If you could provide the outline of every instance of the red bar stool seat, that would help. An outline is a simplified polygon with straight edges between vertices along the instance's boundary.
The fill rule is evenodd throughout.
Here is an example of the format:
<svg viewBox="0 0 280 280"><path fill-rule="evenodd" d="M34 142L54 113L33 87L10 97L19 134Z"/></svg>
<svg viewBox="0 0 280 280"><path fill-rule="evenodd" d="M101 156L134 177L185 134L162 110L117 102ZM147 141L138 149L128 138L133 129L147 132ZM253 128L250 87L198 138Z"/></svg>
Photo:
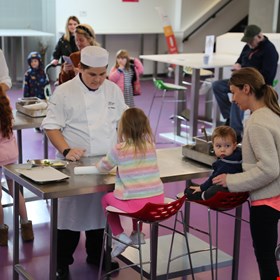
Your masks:
<svg viewBox="0 0 280 280"><path fill-rule="evenodd" d="M136 212L132 213L125 212L118 209L114 207L110 206L106 208L107 215L111 213L117 214L131 218L137 220L137 228L138 240L140 240L140 223L146 223L150 225L150 236L155 233L154 228L160 226L169 229L173 231L176 230L177 215L182 206L186 199L184 195L176 200L169 198L165 198L164 204L147 203L143 208ZM139 258L139 263L130 265L125 265L116 270L112 271L106 271L106 273L102 275L102 265L100 265L98 278L99 280L109 276L113 273L118 271L124 269L134 266L138 266L140 270L141 279L143 279L143 265L147 263L147 262L144 263L142 259L142 250L141 241L137 246L133 245L128 246L138 250ZM109 229L107 221L106 222L103 239L103 245L107 244L106 249L106 256L102 252L100 264L102 264L104 257L106 257L106 263L110 263L110 248L111 244L113 239L122 242L111 235L111 231ZM170 227L159 223L163 221L169 219L175 215L176 218L174 223L174 227ZM155 250L150 242L150 256L158 253L153 251ZM189 258L189 262L192 270L192 265L190 255ZM189 251L188 241L186 237L186 244ZM152 268L151 260L148 262L151 266L150 273Z"/></svg>
<svg viewBox="0 0 280 280"><path fill-rule="evenodd" d="M186 203L193 203L200 204L207 207L208 213L208 232L204 230L199 229L188 224L184 225L185 234L187 234L188 229L192 229L201 233L208 235L209 239L209 249L210 253L211 273L211 279L217 279L218 257L218 214L221 213L232 217L238 219L236 216L226 212L241 206L244 202L248 202L249 192L239 192L235 193L231 192L217 192L214 196L207 200L197 200L191 201L186 198ZM211 215L211 210L216 211L216 226L215 249L213 246ZM214 275L213 250L215 250L215 278ZM181 197L185 195L183 193L179 193L176 197ZM249 222L241 218L240 220L244 221L248 223ZM171 246L170 257L172 253L172 245ZM190 252L190 254L197 253L198 251L194 252ZM186 222L187 223L186 219L182 219ZM170 263L170 261L167 262Z"/></svg>

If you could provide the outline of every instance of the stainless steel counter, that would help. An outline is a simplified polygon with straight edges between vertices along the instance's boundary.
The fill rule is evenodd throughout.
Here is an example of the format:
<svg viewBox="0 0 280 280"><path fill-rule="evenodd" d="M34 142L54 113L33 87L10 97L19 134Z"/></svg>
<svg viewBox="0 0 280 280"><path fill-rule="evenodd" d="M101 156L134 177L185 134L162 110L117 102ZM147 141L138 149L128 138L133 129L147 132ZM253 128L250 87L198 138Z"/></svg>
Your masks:
<svg viewBox="0 0 280 280"><path fill-rule="evenodd" d="M64 182L44 184L44 185L37 184L30 180L20 175L15 169L22 168L27 165L21 164L8 165L3 167L4 174L15 181L14 206L14 216L13 261L14 267L13 280L19 279L19 275L25 275L26 279L34 279L23 268L19 263L19 227L18 218L19 214L18 210L19 204L19 186L22 185L41 198L46 199L51 199L50 224L50 270L49 279L55 279L56 268L57 222L57 200L62 197L93 193L103 191L112 191L116 177L112 175L74 175L74 167L81 165L88 165L95 162L100 158L85 158L76 163L70 162L62 172L70 176L69 180ZM175 148L161 149L157 151L160 174L163 182L171 182L204 177L208 176L212 170L207 166L193 161L182 158L182 148Z"/></svg>
<svg viewBox="0 0 280 280"><path fill-rule="evenodd" d="M15 110L13 112L14 120L13 129L17 131L17 140L19 152L19 163L23 163L22 139L22 129L39 128L44 118L45 117L39 117L33 118ZM46 135L44 133L44 158L48 158L48 139Z"/></svg>

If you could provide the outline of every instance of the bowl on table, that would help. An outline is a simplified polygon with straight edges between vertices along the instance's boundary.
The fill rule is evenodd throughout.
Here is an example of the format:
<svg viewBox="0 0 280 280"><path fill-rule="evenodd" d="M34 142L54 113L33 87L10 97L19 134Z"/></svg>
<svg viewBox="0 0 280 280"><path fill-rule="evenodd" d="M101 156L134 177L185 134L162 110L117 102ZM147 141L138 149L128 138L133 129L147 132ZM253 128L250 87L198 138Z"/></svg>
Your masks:
<svg viewBox="0 0 280 280"><path fill-rule="evenodd" d="M45 166L50 166L57 169L62 169L67 167L68 162L63 160L43 159L36 159L32 160L29 160L26 162L32 165L32 167Z"/></svg>

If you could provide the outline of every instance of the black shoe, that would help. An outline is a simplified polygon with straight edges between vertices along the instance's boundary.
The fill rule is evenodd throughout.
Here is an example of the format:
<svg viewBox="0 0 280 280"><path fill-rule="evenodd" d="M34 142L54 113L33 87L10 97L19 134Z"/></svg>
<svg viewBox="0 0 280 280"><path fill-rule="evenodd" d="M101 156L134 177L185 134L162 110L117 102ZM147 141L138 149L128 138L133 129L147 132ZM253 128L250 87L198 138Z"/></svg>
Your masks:
<svg viewBox="0 0 280 280"><path fill-rule="evenodd" d="M86 262L89 264L94 265L98 267L99 267L100 261L101 260L92 259L88 257L87 256ZM119 268L119 263L115 261L111 261L111 268L109 269L114 270ZM102 270L105 270L106 268L105 260L104 258L102 265Z"/></svg>
<svg viewBox="0 0 280 280"><path fill-rule="evenodd" d="M62 266L64 267L57 268L56 277L57 280L68 280L69 278L69 266Z"/></svg>
<svg viewBox="0 0 280 280"><path fill-rule="evenodd" d="M203 200L202 197L202 192L198 192L194 193L194 190L189 188L186 188L184 192L188 200L192 200L190 201L197 200Z"/></svg>

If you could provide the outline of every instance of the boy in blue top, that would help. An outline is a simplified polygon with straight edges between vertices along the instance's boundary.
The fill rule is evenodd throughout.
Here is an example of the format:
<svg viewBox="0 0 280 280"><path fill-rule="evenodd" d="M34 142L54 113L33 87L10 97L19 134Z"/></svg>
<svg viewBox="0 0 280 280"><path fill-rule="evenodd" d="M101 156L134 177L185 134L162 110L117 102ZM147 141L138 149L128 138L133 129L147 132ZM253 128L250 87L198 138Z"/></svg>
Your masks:
<svg viewBox="0 0 280 280"><path fill-rule="evenodd" d="M48 83L44 70L42 61L41 56L38 52L31 52L28 56L27 60L29 65L29 69L25 72L24 91L23 95L25 96L23 97L37 97L41 99L45 99L44 90L45 87Z"/></svg>
<svg viewBox="0 0 280 280"><path fill-rule="evenodd" d="M237 137L235 131L231 127L225 126L218 126L214 131L212 135L212 139L213 147L217 160L212 164L213 169L213 173L211 175L203 184L194 186L187 187L185 190L185 194L189 200L206 200L210 198L215 195L219 191L228 192L228 189L224 187L218 185L214 185L212 181L213 178L220 174L226 173L238 173L242 172L242 158L241 149L237 145Z"/></svg>

